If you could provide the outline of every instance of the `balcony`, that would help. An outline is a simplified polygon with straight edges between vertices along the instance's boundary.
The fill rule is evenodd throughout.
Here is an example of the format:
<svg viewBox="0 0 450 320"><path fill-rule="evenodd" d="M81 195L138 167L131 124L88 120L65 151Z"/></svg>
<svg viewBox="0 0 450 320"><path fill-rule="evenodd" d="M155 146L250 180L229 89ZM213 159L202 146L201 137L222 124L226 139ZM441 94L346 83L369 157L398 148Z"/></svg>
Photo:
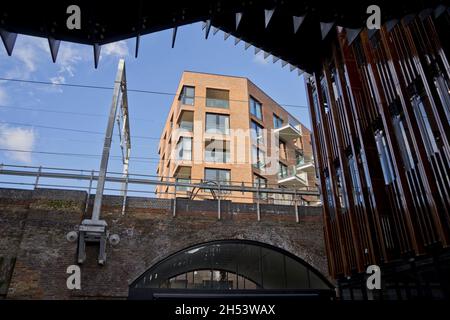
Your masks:
<svg viewBox="0 0 450 320"><path fill-rule="evenodd" d="M215 108L228 109L229 107L229 91L220 89L207 88L206 91L206 107L211 107Z"/></svg>
<svg viewBox="0 0 450 320"><path fill-rule="evenodd" d="M180 183L191 183L191 167L185 166L179 166L174 173L175 178L176 176L176 181ZM183 186L177 186L176 189L177 192L181 192L181 193L185 192L189 192L191 191L191 187Z"/></svg>
<svg viewBox="0 0 450 320"><path fill-rule="evenodd" d="M299 165L297 165L297 171L300 172L314 173L315 171L315 167L313 162L309 162Z"/></svg>
<svg viewBox="0 0 450 320"><path fill-rule="evenodd" d="M193 131L193 123L194 113L193 111L185 110L181 109L179 114L177 118L177 123L179 131L183 133L192 133Z"/></svg>
<svg viewBox="0 0 450 320"><path fill-rule="evenodd" d="M281 186L289 188L296 188L307 187L308 185L308 179L307 172L298 172L297 166L291 166L285 171L280 172L278 176L278 184Z"/></svg>
<svg viewBox="0 0 450 320"><path fill-rule="evenodd" d="M282 127L279 128L274 130L275 134L278 134L280 139L282 139L285 141L289 141L294 139L301 138L301 131L296 127L291 124L287 124Z"/></svg>

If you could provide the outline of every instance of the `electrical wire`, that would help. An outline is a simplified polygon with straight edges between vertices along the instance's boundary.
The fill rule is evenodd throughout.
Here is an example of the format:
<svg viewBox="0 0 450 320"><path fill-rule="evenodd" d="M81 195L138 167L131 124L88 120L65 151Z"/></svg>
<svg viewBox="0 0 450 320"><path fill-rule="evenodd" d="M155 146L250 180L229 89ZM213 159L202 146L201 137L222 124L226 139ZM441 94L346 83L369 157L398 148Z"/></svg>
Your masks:
<svg viewBox="0 0 450 320"><path fill-rule="evenodd" d="M0 108L11 109L27 111L30 111L41 112L58 114L75 115L80 116L95 117L99 117L107 119L108 115L106 114L83 113L79 112L63 111L48 109L37 108L18 106L12 106L0 105ZM130 120L135 121L142 121L150 123L154 123L155 121L147 119L139 118L135 117L131 117Z"/></svg>
<svg viewBox="0 0 450 320"><path fill-rule="evenodd" d="M96 131L86 130L68 128L64 128L51 126L38 125L26 123L15 122L1 121L0 124L5 124L21 126L35 127L38 128L56 130L72 132L91 134L100 135L105 135L105 133ZM154 137L140 136L132 135L129 137L137 139L143 139L160 141L162 139L160 138Z"/></svg>
<svg viewBox="0 0 450 320"><path fill-rule="evenodd" d="M57 86L71 87L92 89L105 90L113 90L113 87L94 85L87 85L71 83L55 83L47 81L43 81L31 80L20 79L8 78L0 77L1 82L2 81L17 82L35 84ZM133 89L127 88L127 92L131 92L140 93L160 95L177 97L181 95L177 93L172 93L160 91L156 91L139 89ZM298 108L308 108L307 106L287 104L277 104L283 107ZM229 99L229 101L240 102L244 102L248 103L250 101L248 100ZM196 98L206 99L206 97L200 96L193 96Z"/></svg>

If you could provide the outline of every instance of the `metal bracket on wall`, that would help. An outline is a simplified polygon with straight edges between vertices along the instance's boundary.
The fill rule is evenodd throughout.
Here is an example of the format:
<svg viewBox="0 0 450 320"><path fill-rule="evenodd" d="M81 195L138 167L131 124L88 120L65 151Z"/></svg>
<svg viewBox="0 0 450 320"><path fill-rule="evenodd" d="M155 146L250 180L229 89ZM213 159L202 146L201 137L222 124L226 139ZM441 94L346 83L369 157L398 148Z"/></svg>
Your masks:
<svg viewBox="0 0 450 320"><path fill-rule="evenodd" d="M116 118L117 110L120 109L117 120L122 152L122 160L124 167L124 176L128 177L128 166L131 148L128 109L125 63L122 58L119 62L115 83L112 102L106 132L101 162L100 167L91 219L84 219L78 229L78 255L77 262L80 264L86 260L86 243L94 243L99 245L98 264L103 265L106 261L106 242L109 236L106 220L100 220L100 214L108 164L109 157ZM122 188L124 197L126 197L127 182Z"/></svg>

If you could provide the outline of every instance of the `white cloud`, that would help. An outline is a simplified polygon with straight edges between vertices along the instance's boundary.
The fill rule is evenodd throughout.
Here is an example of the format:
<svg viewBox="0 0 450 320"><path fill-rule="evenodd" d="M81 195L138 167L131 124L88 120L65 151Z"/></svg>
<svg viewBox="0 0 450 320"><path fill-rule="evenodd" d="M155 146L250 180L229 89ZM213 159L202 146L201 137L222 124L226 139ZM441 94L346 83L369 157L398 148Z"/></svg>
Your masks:
<svg viewBox="0 0 450 320"><path fill-rule="evenodd" d="M60 74L66 73L73 78L75 70L75 66L79 63L83 61L87 61L89 59L89 55L86 48L78 48L74 45L69 43L61 43L61 46L58 55L56 63L60 66L59 73Z"/></svg>
<svg viewBox="0 0 450 320"><path fill-rule="evenodd" d="M8 126L9 125L0 124L0 148L7 149L28 151L32 151L36 140L36 134L34 130L25 128ZM32 160L31 153L25 152L4 151L5 155L11 159L17 161L29 164Z"/></svg>
<svg viewBox="0 0 450 320"><path fill-rule="evenodd" d="M101 52L101 53L106 55L107 56L111 56L124 57L128 56L129 52L129 50L127 44L124 40L116 42L107 44L102 47Z"/></svg>

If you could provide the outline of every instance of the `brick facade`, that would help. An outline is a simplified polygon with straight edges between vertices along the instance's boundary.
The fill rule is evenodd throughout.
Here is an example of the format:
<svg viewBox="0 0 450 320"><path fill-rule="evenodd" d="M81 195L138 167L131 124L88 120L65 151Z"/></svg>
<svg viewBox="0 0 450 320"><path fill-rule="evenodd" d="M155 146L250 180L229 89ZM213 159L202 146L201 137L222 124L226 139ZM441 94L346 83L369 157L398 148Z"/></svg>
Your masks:
<svg viewBox="0 0 450 320"><path fill-rule="evenodd" d="M87 247L87 262L81 266L81 290L70 291L66 288L67 266L75 264L77 245L67 240L66 235L80 223L84 215L86 192L40 189L35 191L0 189L0 297L14 299L85 299L114 298L123 299L127 297L129 284L156 262L177 251L196 244L214 240L233 239L254 240L284 249L300 257L327 276L327 266L323 241L321 208L300 207L300 222L296 223L294 214L286 205L284 209L269 205L261 205L261 221L257 221L253 206L249 204L231 204L225 201L222 205L222 220L217 219L217 206L207 206L205 201L177 201L177 216L172 216L172 200L139 198L129 198L125 215L121 214L122 197L104 196L102 218L106 220L111 234L118 234L122 241L116 246L107 245L107 262L103 267L96 264L97 247Z"/></svg>

